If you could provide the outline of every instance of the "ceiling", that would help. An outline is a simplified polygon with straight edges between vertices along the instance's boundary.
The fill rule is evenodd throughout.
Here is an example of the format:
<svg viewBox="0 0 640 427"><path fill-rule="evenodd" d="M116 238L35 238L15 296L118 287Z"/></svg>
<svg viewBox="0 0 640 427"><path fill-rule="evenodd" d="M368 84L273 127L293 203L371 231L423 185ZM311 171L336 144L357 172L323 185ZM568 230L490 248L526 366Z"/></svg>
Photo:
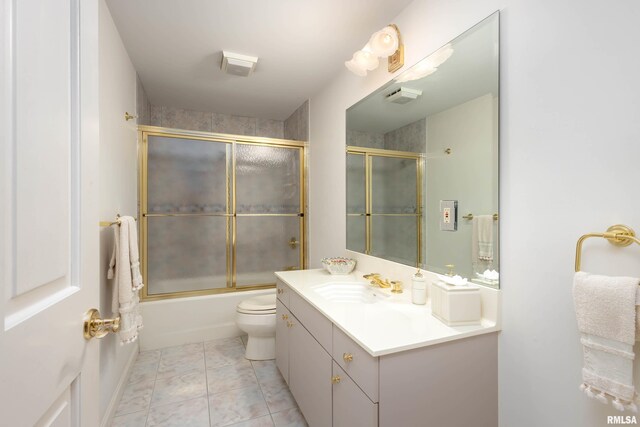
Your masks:
<svg viewBox="0 0 640 427"><path fill-rule="evenodd" d="M195 110L282 120L286 119L294 110L344 68L344 61L365 44L372 33L388 23L412 0L136 0L107 0L110 11L126 48L152 104ZM220 69L223 50L259 57L257 67L250 77L241 77L225 74Z"/></svg>

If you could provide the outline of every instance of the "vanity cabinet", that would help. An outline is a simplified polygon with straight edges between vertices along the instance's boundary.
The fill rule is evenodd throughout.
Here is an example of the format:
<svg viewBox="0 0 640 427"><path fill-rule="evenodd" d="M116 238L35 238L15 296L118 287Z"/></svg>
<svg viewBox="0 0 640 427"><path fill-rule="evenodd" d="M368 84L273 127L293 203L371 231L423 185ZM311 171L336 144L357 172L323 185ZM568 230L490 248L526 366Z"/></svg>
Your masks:
<svg viewBox="0 0 640 427"><path fill-rule="evenodd" d="M375 427L415 426L428 427L457 427L461 426L492 427L497 426L497 334L491 333L393 353L377 357L372 356L322 313L282 282L278 280L278 289L283 288L277 299L276 362L310 427L341 426Z"/></svg>
<svg viewBox="0 0 640 427"><path fill-rule="evenodd" d="M290 390L310 426L377 426L378 409L377 404L372 401L338 364L331 355L334 342L338 344L336 348L344 351L347 357L339 360L346 364L350 363L347 353L354 354L355 364L347 367L359 377L375 374L375 394L371 379L363 380L371 394L377 396L377 363L371 365L371 355L366 357L361 354L364 350L352 346L348 341L352 341L345 335L336 337L333 324L321 313L280 281L277 288L284 292L277 292L276 365L289 385ZM286 297L288 308L284 302Z"/></svg>

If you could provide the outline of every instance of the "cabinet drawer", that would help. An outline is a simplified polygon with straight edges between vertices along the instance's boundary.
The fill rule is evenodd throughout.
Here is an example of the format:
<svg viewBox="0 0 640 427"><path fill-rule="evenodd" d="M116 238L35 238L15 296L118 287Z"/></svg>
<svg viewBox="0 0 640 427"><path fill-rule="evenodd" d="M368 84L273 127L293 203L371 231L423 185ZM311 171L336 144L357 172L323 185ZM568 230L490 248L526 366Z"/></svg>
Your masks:
<svg viewBox="0 0 640 427"><path fill-rule="evenodd" d="M291 292L290 288L279 279L277 279L276 282L276 291L277 299L278 299L287 307L289 307L290 302L289 297L291 293Z"/></svg>
<svg viewBox="0 0 640 427"><path fill-rule="evenodd" d="M333 358L340 366L358 385L369 397L374 402L378 402L379 396L378 389L379 379L378 358L372 356L356 343L337 327L333 325L333 349L332 354Z"/></svg>
<svg viewBox="0 0 640 427"><path fill-rule="evenodd" d="M332 375L333 387L333 427L351 427L355 426L362 427L378 427L378 404L371 401L367 396L345 372L334 362Z"/></svg>
<svg viewBox="0 0 640 427"><path fill-rule="evenodd" d="M289 308L291 312L304 326L328 353L331 354L332 338L332 322L295 292L289 291L290 304Z"/></svg>

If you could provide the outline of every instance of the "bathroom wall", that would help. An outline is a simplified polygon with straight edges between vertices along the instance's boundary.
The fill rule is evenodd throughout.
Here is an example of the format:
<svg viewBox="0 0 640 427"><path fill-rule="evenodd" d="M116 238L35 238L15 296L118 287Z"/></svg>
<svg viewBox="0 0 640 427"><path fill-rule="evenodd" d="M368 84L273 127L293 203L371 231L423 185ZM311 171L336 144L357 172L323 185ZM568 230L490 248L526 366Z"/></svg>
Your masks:
<svg viewBox="0 0 640 427"><path fill-rule="evenodd" d="M100 168L99 175L100 217L103 221L114 220L117 214L137 216L137 174L136 120L124 121L125 110L131 113L138 111L136 107L136 73L117 31L105 2L101 0L99 12L99 52ZM100 349L100 388L99 405L103 425L108 425L109 419L112 415L128 369L138 351L138 343L121 346L117 336L110 334L99 341ZM113 232L111 228L100 228L100 274L99 278L100 294L100 311L103 317L111 317L112 281L106 278L107 269L113 246Z"/></svg>
<svg viewBox="0 0 640 427"><path fill-rule="evenodd" d="M437 220L427 221L425 261L428 269L443 273L447 271L445 265L454 263L456 272L466 277L473 278L474 271L482 272L489 267L498 269L498 259L490 266L486 263L482 263L473 268L471 255L472 221L461 218L470 212L476 215L493 214L497 203L497 194L493 194L494 154L497 149L497 139L494 135L495 128L492 124L496 121L493 96L488 94L428 117L427 128L426 192L426 218L435 219L439 217L440 207L440 200L458 200L458 228L456 232L441 231ZM494 241L494 254L498 255L498 244ZM451 148L451 155L444 154L447 148ZM494 229L494 238L497 238L497 229Z"/></svg>
<svg viewBox="0 0 640 427"><path fill-rule="evenodd" d="M151 105L149 122L141 122L141 124L171 128L241 135L256 136L283 139L285 135L283 121L231 115L217 113L188 110L165 106Z"/></svg>
<svg viewBox="0 0 640 427"><path fill-rule="evenodd" d="M369 28L371 33L391 21L398 25L404 38L406 69L496 10L501 8L500 203L501 282L503 327L499 342L500 426L505 427L599 427L607 424L607 416L621 413L586 396L578 388L581 381L581 352L571 294L576 238L587 232L604 230L614 223L625 223L636 229L640 228L640 200L635 195L635 184L640 182L640 143L640 119L638 105L640 56L634 54L640 34L640 4L630 0L617 1L613 8L594 1L460 0L415 0L401 13ZM392 78L382 67L362 79L344 70L311 99L310 144L311 156L310 266L319 268L321 257L345 253L345 110ZM613 275L640 275L640 247L614 248L605 241L589 240L585 245L584 270Z"/></svg>

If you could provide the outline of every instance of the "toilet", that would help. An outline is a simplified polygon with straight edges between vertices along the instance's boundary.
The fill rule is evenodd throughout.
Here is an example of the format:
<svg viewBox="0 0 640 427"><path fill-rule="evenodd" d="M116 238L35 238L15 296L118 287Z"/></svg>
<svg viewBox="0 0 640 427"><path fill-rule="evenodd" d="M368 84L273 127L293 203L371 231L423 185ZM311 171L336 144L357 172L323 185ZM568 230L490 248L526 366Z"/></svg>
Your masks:
<svg viewBox="0 0 640 427"><path fill-rule="evenodd" d="M276 318L276 295L275 292L273 294L257 296L244 300L237 305L236 314L236 323L239 329L240 329L248 334L248 339L246 347L245 358L251 360L269 360L275 358L275 340Z"/></svg>

